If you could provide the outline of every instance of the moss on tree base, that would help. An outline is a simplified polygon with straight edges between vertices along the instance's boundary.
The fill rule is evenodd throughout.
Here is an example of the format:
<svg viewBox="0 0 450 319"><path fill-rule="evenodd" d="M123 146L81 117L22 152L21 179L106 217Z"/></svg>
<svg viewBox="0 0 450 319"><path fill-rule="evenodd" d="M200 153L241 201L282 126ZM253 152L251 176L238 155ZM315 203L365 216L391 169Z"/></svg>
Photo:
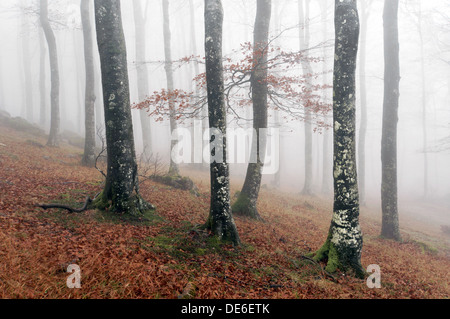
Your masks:
<svg viewBox="0 0 450 319"><path fill-rule="evenodd" d="M216 220L210 215L207 220L202 226L201 229L207 230L214 234L221 242L226 244L230 244L234 246L240 246L241 242L236 230L234 222L228 222L220 220Z"/></svg>
<svg viewBox="0 0 450 319"><path fill-rule="evenodd" d="M116 213L124 215L128 215L138 217L144 216L147 212L156 210L154 206L143 199L139 194L135 194L129 197L127 201L121 201L108 199L106 195L103 192L92 201L91 206L94 209L102 210L103 211L107 210Z"/></svg>
<svg viewBox="0 0 450 319"><path fill-rule="evenodd" d="M330 239L329 235L324 245L317 251L311 253L306 256L313 258L314 261L319 262L326 261L327 264L325 268L325 271L331 274L335 273L339 271L346 273L357 278L365 278L365 271L361 265L359 260L349 248L345 248L345 249L337 247Z"/></svg>
<svg viewBox="0 0 450 319"><path fill-rule="evenodd" d="M242 192L241 193L240 192L236 201L232 206L232 210L233 214L238 216L245 217L253 219L260 221L264 221L260 215L255 206L248 197L247 195Z"/></svg>

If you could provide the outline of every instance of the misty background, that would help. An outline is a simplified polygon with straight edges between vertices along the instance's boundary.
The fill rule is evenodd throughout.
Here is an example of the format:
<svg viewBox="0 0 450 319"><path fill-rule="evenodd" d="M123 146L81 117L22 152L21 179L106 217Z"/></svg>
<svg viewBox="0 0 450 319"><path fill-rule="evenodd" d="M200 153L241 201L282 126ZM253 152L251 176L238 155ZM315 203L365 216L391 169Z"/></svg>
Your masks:
<svg viewBox="0 0 450 319"><path fill-rule="evenodd" d="M403 0L400 4L399 18L400 64L401 71L398 134L398 182L400 217L403 212L402 206L410 208L417 202L439 203L441 216L446 224L450 224L450 36L449 2L444 0L421 1L422 25L418 27L419 1ZM0 34L2 41L0 53L0 108L15 116L20 116L39 125L39 77L40 53L38 16L29 10L24 14L24 7L37 7L38 0L2 0L0 4ZM50 15L57 42L61 84L61 131L71 131L84 137L84 59L79 0L53 0L49 2ZM367 22L367 52L366 73L368 120L366 143L366 196L369 205L379 205L381 181L381 136L384 62L383 51L383 0L373 0ZM203 0L194 0L195 18L195 47L191 33L189 0L177 0L170 3L170 18L172 37L172 58L176 60L194 54L194 47L200 57L204 55ZM285 119L281 128L280 188L287 191L300 192L304 183L304 123ZM162 1L142 0L142 7L146 12L147 63L149 76L149 93L166 87L164 60ZM224 56L233 56L233 50L239 50L242 43L252 41L256 4L254 0L225 0L224 4ZM298 50L298 29L297 0L274 0L272 9L271 38L280 35L275 42L285 50ZM135 51L135 31L132 1L122 0L123 24L127 45L131 103L138 103ZM334 41L333 9L334 1L328 1L327 38L322 35L323 25L319 1L311 1L310 16L311 46ZM152 122L152 134L153 151L168 160L170 143L169 121ZM315 193L320 194L322 180L323 132L313 132L313 183ZM192 91L193 66L187 65L174 70L175 87ZM323 58L323 62L314 64L314 69L319 72L323 69L323 63L330 72L333 67L333 45L328 45L324 57L322 49L312 50L312 55ZM138 155L142 150L142 143L139 111L133 109L133 121ZM48 109L47 122L42 126L48 133L50 114L50 69L47 55L45 60ZM26 78L31 79L33 113L26 112ZM243 164L232 164L231 168L232 178L243 179L247 166ZM103 116L101 94L97 92L97 120ZM422 103L422 86L426 84L426 110L424 114ZM264 175L262 184L271 185L274 175ZM421 70L422 56L420 33L422 32L424 75ZM98 53L95 46L96 71L99 77ZM30 64L29 78L25 71L27 60ZM357 107L358 127L360 120L358 93ZM327 94L329 103L333 93L330 87ZM332 85L332 78L329 72L327 84ZM268 122L274 124L273 111ZM236 125L230 115L230 126ZM357 79L357 91L359 94L359 79ZM333 146L329 143L330 155ZM424 216L432 212L423 211ZM330 166L333 159L329 156Z"/></svg>

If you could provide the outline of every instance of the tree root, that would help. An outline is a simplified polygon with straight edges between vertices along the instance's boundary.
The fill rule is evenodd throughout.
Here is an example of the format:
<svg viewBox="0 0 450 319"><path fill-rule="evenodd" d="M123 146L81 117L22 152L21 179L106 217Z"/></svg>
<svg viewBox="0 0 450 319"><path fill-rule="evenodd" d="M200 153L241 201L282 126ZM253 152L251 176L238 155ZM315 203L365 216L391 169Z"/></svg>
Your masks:
<svg viewBox="0 0 450 319"><path fill-rule="evenodd" d="M315 260L314 259L304 255L301 255L301 258L309 261L320 267L322 274L322 275L324 278L328 278L335 282L337 282L337 279L331 274L324 269L320 263Z"/></svg>
<svg viewBox="0 0 450 319"><path fill-rule="evenodd" d="M35 206L45 209L43 210L45 210L53 208L64 209L68 211L70 213L81 213L89 209L89 205L94 201L89 196L87 196L84 204L82 208L78 209L77 208L73 208L69 206L61 204L39 204ZM95 199L98 195L98 194L93 198Z"/></svg>

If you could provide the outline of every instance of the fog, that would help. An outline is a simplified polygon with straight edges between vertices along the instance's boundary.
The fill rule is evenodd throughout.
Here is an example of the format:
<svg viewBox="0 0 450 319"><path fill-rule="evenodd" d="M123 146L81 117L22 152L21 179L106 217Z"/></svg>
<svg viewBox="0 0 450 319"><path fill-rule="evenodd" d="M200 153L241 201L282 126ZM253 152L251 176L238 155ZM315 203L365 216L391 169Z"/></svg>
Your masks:
<svg viewBox="0 0 450 319"><path fill-rule="evenodd" d="M398 135L398 179L399 202L401 215L419 203L439 203L441 224L450 224L450 107L450 26L448 1L442 0L421 1L422 21L424 77L421 72L421 49L417 18L418 1L402 0L399 13L400 61L401 72ZM39 124L39 65L40 61L38 16L31 11L38 6L35 0L3 0L0 4L0 34L2 41L0 56L0 109ZM83 43L78 0L51 0L49 4L52 24L57 40L61 85L60 100L62 129L84 136L84 82ZM381 175L380 150L381 146L384 66L383 49L383 0L374 0L370 8L367 22L367 53L366 72L368 123L366 141L366 194L368 205L379 206ZM280 149L280 189L299 194L304 184L304 122L281 118ZM170 26L172 34L172 56L174 61L192 55L195 47L199 56L204 56L203 1L194 0L196 43L192 43L189 0L170 1ZM146 60L149 77L149 93L166 87L164 64L163 26L161 1L143 1L142 6L147 13L146 28L147 45ZM233 56L233 50L239 50L242 43L253 40L253 25L257 1L225 0L224 4L224 56ZM270 38L277 37L276 44L287 50L298 50L298 26L297 1L275 0L273 4ZM123 0L122 4L123 24L127 45L131 103L138 103L135 51L133 1ZM328 32L325 39L322 34L323 25L319 2L312 1L310 10L311 47L334 42L333 1L328 1L328 14L326 20ZM315 194L320 194L322 184L323 150L322 145L325 130L313 133L313 186ZM170 135L168 120L157 122L152 120L152 135L153 151L168 160ZM175 88L192 90L193 67L189 65L174 69ZM27 112L24 61L24 37L29 49L30 74L32 89L33 113ZM333 45L328 45L324 53L321 47L310 52L324 61L314 64L315 71L321 72L324 62L326 69L333 70ZM142 152L142 138L138 110L132 110L137 152ZM49 103L50 83L48 55L45 60L48 115L43 127L48 133L50 113ZM245 164L232 164L231 171L236 181L243 180L246 168ZM422 86L426 84L426 101L425 124L422 106ZM357 83L357 128L360 122L359 77ZM264 175L262 184L272 185L274 174ZM237 125L229 113L229 127ZM332 92L330 87L327 94L329 104ZM331 85L332 77L329 72L327 84ZM102 106L99 95L95 104ZM99 54L95 50L97 67ZM186 121L183 125L188 127L192 122ZM429 178L425 185L425 171ZM274 124L274 116L268 122ZM332 146L330 141L329 150L331 155ZM424 215L433 213L422 211Z"/></svg>

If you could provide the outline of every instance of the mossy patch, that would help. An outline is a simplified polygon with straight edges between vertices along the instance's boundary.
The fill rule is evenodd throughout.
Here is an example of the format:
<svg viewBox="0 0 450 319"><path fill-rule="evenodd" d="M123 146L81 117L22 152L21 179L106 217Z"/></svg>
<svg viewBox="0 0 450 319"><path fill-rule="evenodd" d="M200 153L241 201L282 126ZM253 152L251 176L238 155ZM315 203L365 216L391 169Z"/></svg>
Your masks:
<svg viewBox="0 0 450 319"><path fill-rule="evenodd" d="M207 255L216 254L223 256L235 256L239 252L228 244L223 242L216 236L211 235L210 233L186 222L180 228L166 227L161 228L161 233L157 236L153 237L149 237L146 241L141 243L144 248L153 251L170 255L181 262L188 260L192 260L198 257Z"/></svg>
<svg viewBox="0 0 450 319"><path fill-rule="evenodd" d="M197 189L194 183L190 178L185 176L181 176L177 174L167 174L165 175L155 175L151 177L152 180L159 183L170 186L177 189L185 190L193 192L195 194L197 194Z"/></svg>
<svg viewBox="0 0 450 319"><path fill-rule="evenodd" d="M241 192L238 196L236 201L235 202L232 206L232 211L234 215L251 218L257 220L262 220L256 208L252 203L249 198L246 194Z"/></svg>
<svg viewBox="0 0 450 319"><path fill-rule="evenodd" d="M145 210L141 215L121 214L115 213L107 210L97 209L93 217L97 221L103 223L121 224L125 224L145 226L153 226L165 220L157 214L156 210Z"/></svg>

